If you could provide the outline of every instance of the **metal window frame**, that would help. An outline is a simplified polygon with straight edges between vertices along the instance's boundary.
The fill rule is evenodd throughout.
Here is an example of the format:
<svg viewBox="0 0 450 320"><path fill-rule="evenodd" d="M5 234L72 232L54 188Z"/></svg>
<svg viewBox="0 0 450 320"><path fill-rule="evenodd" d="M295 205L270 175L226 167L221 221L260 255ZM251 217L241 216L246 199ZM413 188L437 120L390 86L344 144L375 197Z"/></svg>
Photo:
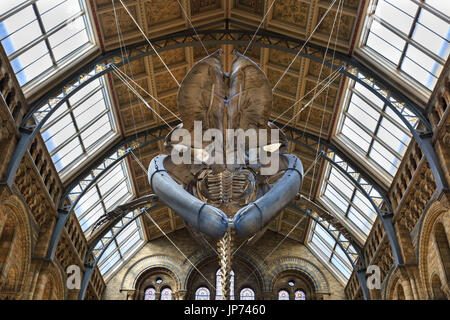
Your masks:
<svg viewBox="0 0 450 320"><path fill-rule="evenodd" d="M10 10L0 17L0 23L7 20L26 8L31 6L35 16L35 19L30 22L37 21L41 32L40 36L29 41L26 45L10 54L7 58L11 61L19 57L26 52L40 43L44 42L47 50L40 58L48 54L52 62L52 66L33 78L26 81L22 86L28 87L46 75L52 70L57 70L61 65L78 57L88 48L92 47L95 43L92 25L88 16L85 0L78 0L80 11L67 18L49 30L46 30L42 19L42 15L64 3L65 1L59 3L53 6L45 12L40 13L36 3L38 0L30 0L18 5ZM84 29L87 35L88 41L75 50L63 57L57 60L49 41L49 37L59 31L78 18L82 19L84 23ZM16 74L23 71L27 67L35 63L38 59L36 60L16 72ZM29 23L16 30L15 32L19 31L28 25ZM75 35L71 35L70 37L63 40L66 41Z"/></svg>
<svg viewBox="0 0 450 320"><path fill-rule="evenodd" d="M402 67L406 54L407 49L411 45L443 67L446 61L412 38L417 24L419 24L436 34L435 31L424 25L418 21L422 10L426 10L438 18L449 24L450 24L450 18L435 9L423 1L415 0L409 0L418 5L417 10L414 16L412 16L389 2L389 4L408 15L413 19L409 32L406 35L381 17L377 16L375 13L378 3L373 2L372 10L367 14L365 28L362 34L360 42L360 47L367 47L367 41L372 28L372 24L374 20L405 41L403 49L398 51L402 52L399 60L395 63L386 57L380 52L370 47L371 51L385 60L393 64L395 69L405 74L423 88L429 91L431 90L429 88L417 80L407 72L402 69ZM438 78L440 75L435 75L424 69L426 71L433 77ZM421 67L418 63L411 59L409 60ZM393 45L383 39L382 40L388 43L392 46ZM382 64L380 67L385 68Z"/></svg>

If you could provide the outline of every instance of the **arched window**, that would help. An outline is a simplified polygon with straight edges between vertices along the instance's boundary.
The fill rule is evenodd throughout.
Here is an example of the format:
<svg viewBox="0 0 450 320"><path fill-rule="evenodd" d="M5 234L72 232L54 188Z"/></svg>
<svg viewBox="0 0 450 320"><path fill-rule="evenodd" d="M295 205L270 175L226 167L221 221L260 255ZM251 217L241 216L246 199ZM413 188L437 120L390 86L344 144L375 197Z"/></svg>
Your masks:
<svg viewBox="0 0 450 320"><path fill-rule="evenodd" d="M285 290L280 290L278 294L278 300L289 300L289 292Z"/></svg>
<svg viewBox="0 0 450 320"><path fill-rule="evenodd" d="M205 287L201 287L197 289L195 295L195 300L210 300L210 290Z"/></svg>
<svg viewBox="0 0 450 320"><path fill-rule="evenodd" d="M156 296L155 298L155 289L152 287L150 287L145 290L144 300L155 300Z"/></svg>
<svg viewBox="0 0 450 320"><path fill-rule="evenodd" d="M216 273L216 300L221 300L223 299L222 292L221 270L219 269ZM234 300L234 271L231 271L230 288L230 300Z"/></svg>
<svg viewBox="0 0 450 320"><path fill-rule="evenodd" d="M240 295L240 300L255 300L255 294L253 290L249 288L245 288L241 290Z"/></svg>
<svg viewBox="0 0 450 320"><path fill-rule="evenodd" d="M161 291L161 296L160 300L172 300L172 290L170 288L166 288Z"/></svg>
<svg viewBox="0 0 450 320"><path fill-rule="evenodd" d="M297 290L295 293L295 300L306 300L306 296L304 292L300 290Z"/></svg>

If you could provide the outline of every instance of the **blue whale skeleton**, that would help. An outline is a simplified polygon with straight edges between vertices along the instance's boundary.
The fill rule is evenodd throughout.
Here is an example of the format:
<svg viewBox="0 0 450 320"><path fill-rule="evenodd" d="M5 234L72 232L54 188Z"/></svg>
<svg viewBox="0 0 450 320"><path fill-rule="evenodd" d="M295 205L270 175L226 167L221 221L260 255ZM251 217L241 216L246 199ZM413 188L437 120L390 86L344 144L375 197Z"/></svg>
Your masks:
<svg viewBox="0 0 450 320"><path fill-rule="evenodd" d="M231 257L232 235L248 240L259 232L264 232L265 228L296 196L301 186L304 172L301 162L296 156L287 153L287 140L283 133L271 136L271 142L258 139L256 149L270 153L270 162L277 161L279 169L271 175L263 174L264 168L271 164L261 159L252 157L249 148L245 149L242 161L226 161L226 163L207 163L204 156L208 146L194 130L197 121L202 124L202 133L209 129L217 129L225 137L228 129L245 131L249 129L273 131L274 125L269 120L273 100L272 89L266 76L256 63L235 51L230 73L223 72L220 49L195 64L182 81L178 94L178 106L182 123L168 134L164 146L169 155L158 155L151 160L148 170L148 177L151 188L157 197L184 220L188 228L219 241L219 261L221 268L223 299L229 299L229 283L231 267ZM184 150L193 161L177 164L173 159L174 151ZM174 137L177 128L189 133L188 138L180 142ZM227 140L221 151L226 154L231 142ZM231 147L233 151L239 144L233 136Z"/></svg>

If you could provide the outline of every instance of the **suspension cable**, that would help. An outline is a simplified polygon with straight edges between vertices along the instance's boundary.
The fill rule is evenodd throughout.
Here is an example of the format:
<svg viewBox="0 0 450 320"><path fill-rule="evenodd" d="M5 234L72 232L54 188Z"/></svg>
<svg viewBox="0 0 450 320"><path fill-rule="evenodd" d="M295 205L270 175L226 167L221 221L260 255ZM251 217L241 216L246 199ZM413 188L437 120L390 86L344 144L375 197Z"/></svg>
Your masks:
<svg viewBox="0 0 450 320"><path fill-rule="evenodd" d="M132 87L128 82L120 73L116 71L118 69L116 68L115 70L113 66L113 71L126 86L143 102L145 106L151 110L168 126L171 130L173 129L167 121L155 110L151 107L148 103L137 91L137 90Z"/></svg>
<svg viewBox="0 0 450 320"><path fill-rule="evenodd" d="M266 18L276 1L277 0L273 0L273 1L269 8L263 17L260 23L252 37L245 50L243 54L244 55L245 55L247 51L254 39L256 35Z"/></svg>
<svg viewBox="0 0 450 320"><path fill-rule="evenodd" d="M206 53L207 57L209 55L208 51L205 46L203 42L197 32L196 29L193 24L187 13L182 5L179 0L177 0L178 3L185 16L189 22L193 30L200 42L203 48Z"/></svg>
<svg viewBox="0 0 450 320"><path fill-rule="evenodd" d="M305 42L290 63L283 73L280 78L272 89L273 92L284 77L293 64L300 53L309 41L326 16L333 6L335 4L336 0L333 0L333 1L322 17L319 22L315 27L314 29Z"/></svg>
<svg viewBox="0 0 450 320"><path fill-rule="evenodd" d="M180 85L179 83L168 67L155 48L144 32L130 12L122 0L119 0L122 5L126 11L138 28L144 37L158 57L163 64L164 66L172 77L175 82L176 82L179 87Z"/></svg>

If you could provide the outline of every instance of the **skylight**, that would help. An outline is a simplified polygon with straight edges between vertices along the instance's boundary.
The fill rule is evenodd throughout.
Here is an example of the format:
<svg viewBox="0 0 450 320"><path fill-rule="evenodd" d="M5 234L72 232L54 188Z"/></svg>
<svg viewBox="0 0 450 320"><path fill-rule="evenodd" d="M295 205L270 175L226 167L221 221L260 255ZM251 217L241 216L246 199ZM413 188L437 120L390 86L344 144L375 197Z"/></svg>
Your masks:
<svg viewBox="0 0 450 320"><path fill-rule="evenodd" d="M139 219L136 219L127 226L110 244L100 259L98 265L101 274L104 275L113 271L131 257L140 247L144 242L143 231ZM111 231L100 241L106 242L110 242L113 235ZM123 220L117 224L123 227L124 223ZM99 243L96 248L102 247L103 243ZM132 212L128 215L131 216Z"/></svg>
<svg viewBox="0 0 450 320"><path fill-rule="evenodd" d="M126 203L134 197L132 190L128 171L125 160L121 160L102 177L85 193L76 206L74 210L83 231L88 240L91 236L94 223L104 214L111 211L119 205ZM100 241L94 249L93 254L97 257L105 246L110 243L99 261L98 266L102 276L111 271L131 257L140 247L144 242L144 237L143 230L139 218L133 220L136 214L134 211L129 213L115 225L111 229ZM71 192L81 192L80 186L76 186ZM128 223L128 226L120 233L116 234ZM114 240L111 239L117 234Z"/></svg>
<svg viewBox="0 0 450 320"><path fill-rule="evenodd" d="M337 242L322 226L315 222L313 222L309 245L313 251L318 255L318 257L326 262L331 264L333 270L338 272L343 277L348 280L350 278L353 268L351 263L342 249ZM330 231L336 234L340 242L348 243L349 251L353 253L356 253L353 247L349 244L347 239L329 224L327 224Z"/></svg>
<svg viewBox="0 0 450 320"><path fill-rule="evenodd" d="M434 87L450 52L450 11L447 1L435 0L374 0L374 5L368 14L367 30L363 37L363 44L372 50L378 55L383 57L389 65L406 73L414 80L430 90Z"/></svg>
<svg viewBox="0 0 450 320"><path fill-rule="evenodd" d="M378 167L384 175L388 174L389 180L393 177L397 171L403 156L411 139L411 134L405 125L393 111L380 99L361 84L352 82L349 86L344 104L344 109L337 136L346 138L345 141L365 161L370 158L370 163ZM409 111L403 105L401 112L404 114ZM417 119L415 122L411 123L414 127L417 123Z"/></svg>
<svg viewBox="0 0 450 320"><path fill-rule="evenodd" d="M338 170L330 165L328 165L326 171L325 179L323 183L321 195L319 199L331 212L336 214L340 219L346 223L365 241L377 216L375 209L370 202L359 189L355 186L351 180ZM379 193L360 176L355 181L365 186L365 191L372 197L381 199ZM339 157L335 155L335 161L340 161ZM354 170L347 166L347 172Z"/></svg>
<svg viewBox="0 0 450 320"><path fill-rule="evenodd" d="M42 128L41 133L45 143L57 170L60 174L64 174L70 169L86 160L91 155L114 136L116 135L115 125L113 119L110 100L103 77L93 81L76 93L54 113ZM47 108L46 104L43 108Z"/></svg>
<svg viewBox="0 0 450 320"><path fill-rule="evenodd" d="M114 167L107 173L92 187L84 195L80 200L75 208L75 213L80 223L81 227L87 238L89 238L90 232L93 225L100 216L113 209L118 205L124 203L132 198L133 196L127 168L123 159L121 162ZM76 188L82 189L78 186L71 192L77 192Z"/></svg>
<svg viewBox="0 0 450 320"><path fill-rule="evenodd" d="M10 61L19 83L22 86L31 82L41 76L57 69L64 63L80 55L86 49L92 47L94 43L84 0L12 0L4 1L0 2L0 40Z"/></svg>

